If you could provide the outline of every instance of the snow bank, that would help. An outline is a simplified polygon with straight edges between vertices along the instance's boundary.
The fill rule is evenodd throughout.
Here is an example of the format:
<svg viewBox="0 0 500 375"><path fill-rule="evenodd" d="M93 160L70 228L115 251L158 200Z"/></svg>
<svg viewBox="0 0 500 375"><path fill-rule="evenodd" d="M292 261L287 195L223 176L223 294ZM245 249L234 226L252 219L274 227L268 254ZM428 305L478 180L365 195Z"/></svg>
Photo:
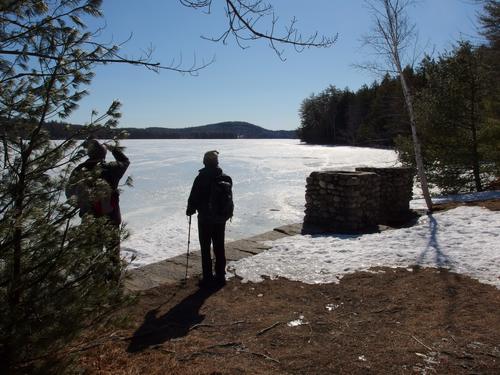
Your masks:
<svg viewBox="0 0 500 375"><path fill-rule="evenodd" d="M248 281L257 282L262 280L262 276L273 278L282 277L311 284L338 282L345 274L357 271L366 271L373 267L381 266L396 267L409 267L415 265L423 267L441 267L470 276L480 281L500 288L500 213L479 207L464 207L421 217L416 225L409 228L385 231L380 233L360 235L324 235L320 236L300 235L286 238L271 242L272 248L258 255L243 259L229 264L230 271Z"/></svg>

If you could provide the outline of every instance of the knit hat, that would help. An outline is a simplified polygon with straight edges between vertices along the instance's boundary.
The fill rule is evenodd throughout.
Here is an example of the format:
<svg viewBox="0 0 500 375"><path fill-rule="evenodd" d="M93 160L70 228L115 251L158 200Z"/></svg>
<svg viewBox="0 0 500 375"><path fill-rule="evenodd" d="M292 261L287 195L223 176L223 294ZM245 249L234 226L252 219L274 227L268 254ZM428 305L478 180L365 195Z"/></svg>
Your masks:
<svg viewBox="0 0 500 375"><path fill-rule="evenodd" d="M105 147L96 140L92 139L87 141L87 154L90 160L102 160L106 158L106 155L107 151Z"/></svg>
<svg viewBox="0 0 500 375"><path fill-rule="evenodd" d="M209 151L204 154L203 163L206 166L218 166L218 156L219 152L215 150L211 150L213 151Z"/></svg>

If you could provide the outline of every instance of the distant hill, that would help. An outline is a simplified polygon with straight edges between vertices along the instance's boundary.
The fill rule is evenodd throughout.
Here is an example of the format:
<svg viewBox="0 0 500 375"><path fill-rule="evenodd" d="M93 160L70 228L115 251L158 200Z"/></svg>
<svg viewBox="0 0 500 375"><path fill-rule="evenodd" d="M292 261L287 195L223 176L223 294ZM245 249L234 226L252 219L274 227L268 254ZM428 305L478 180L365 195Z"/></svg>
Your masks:
<svg viewBox="0 0 500 375"><path fill-rule="evenodd" d="M118 131L126 130L129 134L128 139L233 139L242 138L246 139L285 138L297 138L296 131L279 130L275 131L266 129L246 122L223 122L207 125L182 128L164 128L160 127L138 128L119 128ZM68 138L71 134L75 134L81 126L79 125L69 125L55 122L46 125L52 139L61 139ZM95 135L100 138L108 138L113 135L100 131Z"/></svg>

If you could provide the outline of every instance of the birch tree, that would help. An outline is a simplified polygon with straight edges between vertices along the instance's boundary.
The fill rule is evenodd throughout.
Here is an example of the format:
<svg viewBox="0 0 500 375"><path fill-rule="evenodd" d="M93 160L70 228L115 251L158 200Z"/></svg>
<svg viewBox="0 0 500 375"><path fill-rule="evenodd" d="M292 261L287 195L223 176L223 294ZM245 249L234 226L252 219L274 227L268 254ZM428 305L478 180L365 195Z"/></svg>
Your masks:
<svg viewBox="0 0 500 375"><path fill-rule="evenodd" d="M404 60L406 55L413 46L416 36L415 25L410 23L409 17L407 15L407 9L414 2L411 0L365 0L373 18L373 29L370 35L364 37L365 44L371 46L380 58L385 59L387 66L385 70L393 72L398 76L400 81L410 122L415 160L417 171L423 194L428 210L432 212L432 202L425 172L420 143L417 131L417 125L414 110L414 101L411 89L408 80L405 76L404 69L406 65ZM376 69L381 70L377 66Z"/></svg>

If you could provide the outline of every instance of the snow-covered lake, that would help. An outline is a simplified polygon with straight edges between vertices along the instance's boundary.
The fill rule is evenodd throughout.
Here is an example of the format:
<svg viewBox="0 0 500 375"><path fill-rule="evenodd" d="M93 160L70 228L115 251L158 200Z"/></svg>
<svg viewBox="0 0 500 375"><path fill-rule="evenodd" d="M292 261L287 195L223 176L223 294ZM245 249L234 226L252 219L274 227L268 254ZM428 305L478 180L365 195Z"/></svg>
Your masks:
<svg viewBox="0 0 500 375"><path fill-rule="evenodd" d="M371 166L388 167L397 165L397 157L394 151L351 147L333 147L302 145L298 140L129 140L122 142L131 161L127 174L134 178L134 188L124 188L121 197L122 214L132 235L122 246L126 255L136 254L133 266L144 265L186 252L188 229L188 222L184 212L192 183L199 169L203 167L202 160L205 151L217 149L222 169L233 178L234 186L235 215L232 222L228 222L226 234L227 240L234 240L264 232L285 224L299 222L303 219L306 178L312 171L326 169L352 169L359 166ZM196 220L193 220L191 236L193 249L197 248L197 237Z"/></svg>

